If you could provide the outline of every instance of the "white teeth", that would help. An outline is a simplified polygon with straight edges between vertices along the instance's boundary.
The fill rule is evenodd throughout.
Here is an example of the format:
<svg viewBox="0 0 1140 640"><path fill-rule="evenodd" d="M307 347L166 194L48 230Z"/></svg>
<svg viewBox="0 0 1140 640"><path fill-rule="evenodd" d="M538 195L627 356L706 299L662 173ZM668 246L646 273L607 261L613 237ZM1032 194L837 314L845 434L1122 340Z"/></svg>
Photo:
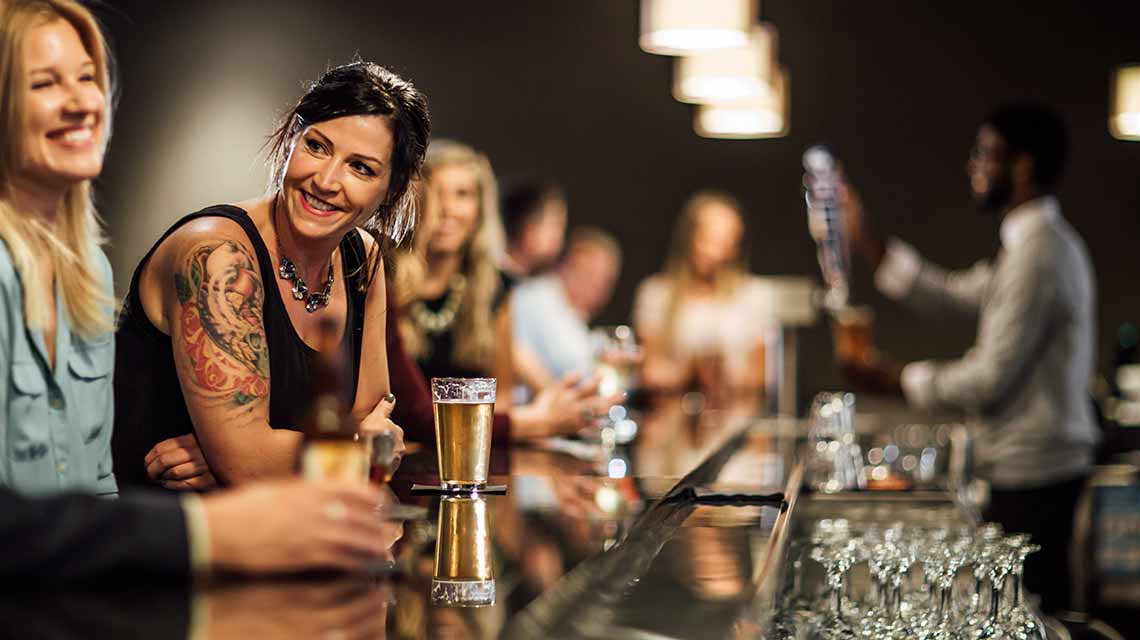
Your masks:
<svg viewBox="0 0 1140 640"><path fill-rule="evenodd" d="M335 207L317 199L302 191L302 195L308 205L313 208L320 211L331 211L335 209Z"/></svg>
<svg viewBox="0 0 1140 640"><path fill-rule="evenodd" d="M64 134L60 139L66 143L77 144L89 141L92 137L92 130L89 128L72 129Z"/></svg>

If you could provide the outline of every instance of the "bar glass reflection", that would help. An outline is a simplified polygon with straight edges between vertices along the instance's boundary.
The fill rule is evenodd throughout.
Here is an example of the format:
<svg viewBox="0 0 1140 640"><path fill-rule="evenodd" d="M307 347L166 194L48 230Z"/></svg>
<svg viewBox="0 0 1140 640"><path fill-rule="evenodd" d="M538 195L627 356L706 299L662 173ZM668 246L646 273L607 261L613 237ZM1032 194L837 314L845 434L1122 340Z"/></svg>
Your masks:
<svg viewBox="0 0 1140 640"><path fill-rule="evenodd" d="M438 535L431 588L431 601L433 605L467 607L488 606L494 604L496 595L486 502L482 497L442 497L440 504L438 523Z"/></svg>

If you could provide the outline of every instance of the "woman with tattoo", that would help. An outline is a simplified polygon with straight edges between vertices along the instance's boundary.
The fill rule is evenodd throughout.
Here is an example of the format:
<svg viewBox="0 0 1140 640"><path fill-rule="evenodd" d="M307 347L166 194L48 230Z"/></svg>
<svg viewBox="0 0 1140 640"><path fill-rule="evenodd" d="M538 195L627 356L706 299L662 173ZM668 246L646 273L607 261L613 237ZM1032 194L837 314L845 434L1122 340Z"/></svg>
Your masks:
<svg viewBox="0 0 1140 640"><path fill-rule="evenodd" d="M426 100L411 84L376 64L356 62L327 71L302 97L271 138L271 181L268 195L233 205L216 205L184 217L168 230L137 267L120 318L114 447L116 472L122 484L158 483L169 489L202 489L292 472L311 389L318 324L331 317L341 334L354 417L368 430L400 430L388 418L393 406L385 350L385 282L380 250L387 244L399 240L413 223L413 183L422 163L430 131Z"/></svg>
<svg viewBox="0 0 1140 640"><path fill-rule="evenodd" d="M113 323L114 296L110 265L102 251L98 218L91 199L91 180L100 173L111 125L109 55L93 15L77 3L64 0L45 1L0 3L0 156L0 378L0 483L22 493L53 493L72 490L108 495L117 493L110 452L113 401L110 374L114 362Z"/></svg>

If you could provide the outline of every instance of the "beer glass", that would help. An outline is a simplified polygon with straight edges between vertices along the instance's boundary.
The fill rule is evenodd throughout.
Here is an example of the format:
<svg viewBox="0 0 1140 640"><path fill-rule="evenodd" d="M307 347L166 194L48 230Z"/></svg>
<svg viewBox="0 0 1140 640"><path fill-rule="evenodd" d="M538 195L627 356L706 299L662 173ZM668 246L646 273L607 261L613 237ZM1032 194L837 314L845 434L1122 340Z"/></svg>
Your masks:
<svg viewBox="0 0 1140 640"><path fill-rule="evenodd" d="M396 470L397 457L395 452L396 436L392 431L379 431L370 433L365 433L361 435L365 442L369 471L369 481L375 484L387 484Z"/></svg>
<svg viewBox="0 0 1140 640"><path fill-rule="evenodd" d="M485 499L477 497L442 497L440 504L438 523L438 532L430 597L432 605L472 607L493 605L495 601L495 587L488 519Z"/></svg>
<svg viewBox="0 0 1140 640"><path fill-rule="evenodd" d="M432 378L431 382L440 479L444 490L455 492L480 490L487 485L494 406L496 395L496 378Z"/></svg>
<svg viewBox="0 0 1140 640"><path fill-rule="evenodd" d="M595 354L595 370L599 378L599 395L607 396L630 391L641 357L641 352L632 328L626 325L596 327L591 333Z"/></svg>
<svg viewBox="0 0 1140 640"><path fill-rule="evenodd" d="M833 336L836 354L840 362L865 362L869 360L873 347L873 328L874 314L871 308L864 306L845 307L836 311L833 324Z"/></svg>

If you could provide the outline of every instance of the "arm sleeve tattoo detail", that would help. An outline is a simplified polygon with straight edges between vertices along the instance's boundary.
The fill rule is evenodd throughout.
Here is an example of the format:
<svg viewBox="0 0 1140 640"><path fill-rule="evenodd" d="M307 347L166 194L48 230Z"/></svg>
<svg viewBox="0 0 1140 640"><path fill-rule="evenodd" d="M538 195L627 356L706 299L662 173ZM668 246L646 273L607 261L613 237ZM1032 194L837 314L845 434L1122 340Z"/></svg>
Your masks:
<svg viewBox="0 0 1140 640"><path fill-rule="evenodd" d="M233 241L226 240L197 246L173 278L180 305L181 345L192 369L198 392L217 400L230 401L240 406L269 395L269 356L263 319L264 291L255 260L245 247Z"/></svg>

